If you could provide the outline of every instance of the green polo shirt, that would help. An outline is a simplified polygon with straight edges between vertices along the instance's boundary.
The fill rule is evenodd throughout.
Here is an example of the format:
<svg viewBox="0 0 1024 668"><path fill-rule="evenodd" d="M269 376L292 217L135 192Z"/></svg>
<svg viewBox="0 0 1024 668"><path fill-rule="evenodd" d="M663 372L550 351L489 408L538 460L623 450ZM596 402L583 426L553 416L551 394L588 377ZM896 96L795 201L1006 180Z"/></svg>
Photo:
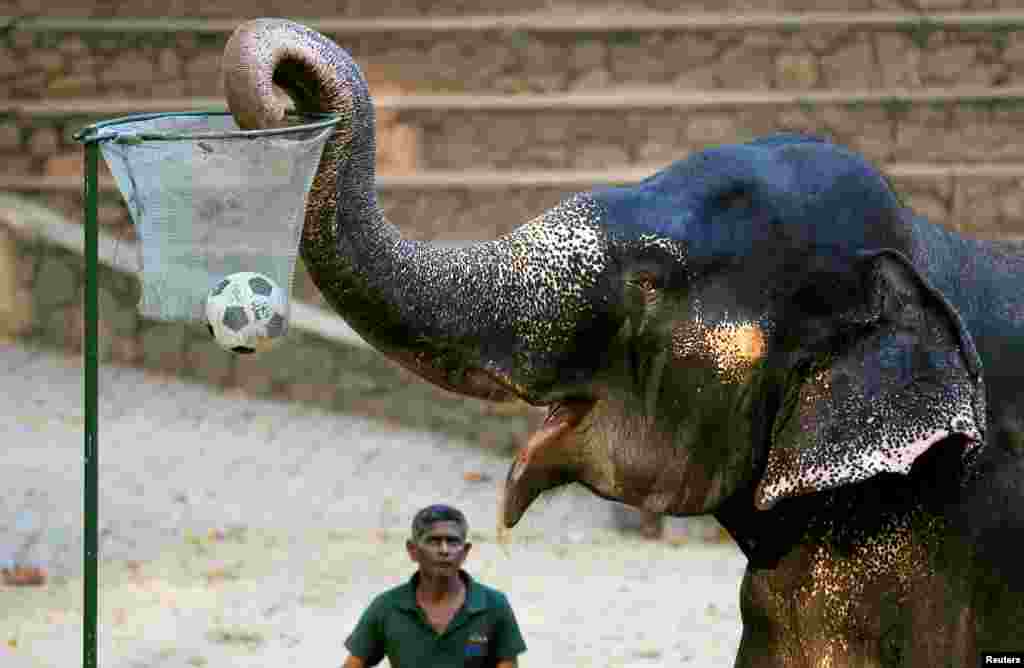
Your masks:
<svg viewBox="0 0 1024 668"><path fill-rule="evenodd" d="M355 629L344 643L352 655L362 658L368 666L376 666L386 655L392 668L482 668L494 666L499 659L513 658L527 649L505 594L475 581L464 571L459 572L466 585L466 600L443 633L439 634L430 625L423 610L417 604L415 594L419 576L418 571L408 581L377 596L363 614Z"/></svg>

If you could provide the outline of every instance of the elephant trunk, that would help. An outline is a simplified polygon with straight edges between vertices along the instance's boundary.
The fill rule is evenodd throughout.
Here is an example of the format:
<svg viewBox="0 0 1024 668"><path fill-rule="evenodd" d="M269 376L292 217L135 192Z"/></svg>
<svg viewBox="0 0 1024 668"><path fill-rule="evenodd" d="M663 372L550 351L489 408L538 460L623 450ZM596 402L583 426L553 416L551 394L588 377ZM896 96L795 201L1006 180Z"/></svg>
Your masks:
<svg viewBox="0 0 1024 668"><path fill-rule="evenodd" d="M236 29L225 49L223 65L225 90L230 109L242 128L260 128L282 124L286 107L274 86L287 90L299 111L337 113L343 119L326 148L310 194L300 250L312 279L329 303L375 348L437 385L464 394L500 401L513 393L529 401L540 401L539 374L554 367L542 358L558 354L590 307L584 293L596 283L604 263L603 240L593 221L599 214L597 202L579 195L505 237L460 248L448 248L406 239L384 218L376 198L374 114L366 81L348 54L327 38L299 24L277 19L257 19Z"/></svg>

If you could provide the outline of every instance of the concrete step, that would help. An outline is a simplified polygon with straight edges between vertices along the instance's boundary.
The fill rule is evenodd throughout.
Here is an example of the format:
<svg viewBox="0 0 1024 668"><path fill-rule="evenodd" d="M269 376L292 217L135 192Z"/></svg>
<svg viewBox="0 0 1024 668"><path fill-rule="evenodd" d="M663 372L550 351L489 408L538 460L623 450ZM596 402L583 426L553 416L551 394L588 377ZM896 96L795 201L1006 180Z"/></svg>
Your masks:
<svg viewBox="0 0 1024 668"><path fill-rule="evenodd" d="M548 11L519 14L385 18L310 18L303 21L329 35L355 55L377 92L439 92L526 93L600 90L621 85L661 85L680 89L805 90L978 85L999 87L1024 84L1024 12L1011 10L976 12L863 11L787 13L774 6L757 11L669 12ZM64 18L51 14L14 22L0 17L0 57L0 99L93 96L173 97L182 96L220 96L219 59L227 36L249 12L222 19ZM291 9L279 15L304 16ZM733 0L751 5L755 0Z"/></svg>
<svg viewBox="0 0 1024 668"><path fill-rule="evenodd" d="M599 169L669 162L708 145L738 141L783 129L814 132L856 149L877 162L1024 162L1024 87L1008 89L968 88L867 91L860 93L809 91L801 94L777 91L692 93L649 88L611 93L508 96L382 96L376 100L379 112L379 163L381 171L403 173L442 169ZM80 148L71 138L73 132L92 120L137 112L223 108L223 103L213 97L167 100L76 100L73 105L52 101L0 105L0 173L41 176L76 173Z"/></svg>
<svg viewBox="0 0 1024 668"><path fill-rule="evenodd" d="M502 236L573 193L609 185L635 183L658 170L664 163L623 168L587 171L578 170L512 171L491 170L427 171L406 175L382 175L377 183L385 213L411 238L458 242ZM889 163L882 166L907 205L937 223L945 224L969 236L985 238L1024 238L1024 162L963 164ZM0 189L30 194L73 219L82 220L81 177L53 177L0 176ZM103 178L99 220L107 230L123 239L135 238L120 196L108 178Z"/></svg>

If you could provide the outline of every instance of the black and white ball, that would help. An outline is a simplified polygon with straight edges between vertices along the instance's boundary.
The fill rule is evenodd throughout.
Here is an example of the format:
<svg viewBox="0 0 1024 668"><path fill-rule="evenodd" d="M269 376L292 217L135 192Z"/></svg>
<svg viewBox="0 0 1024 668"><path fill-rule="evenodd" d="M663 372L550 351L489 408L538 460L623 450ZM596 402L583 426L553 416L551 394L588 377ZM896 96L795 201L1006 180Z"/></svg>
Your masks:
<svg viewBox="0 0 1024 668"><path fill-rule="evenodd" d="M282 340L288 329L288 300L282 289L268 276L254 272L238 272L225 277L212 288L207 296L205 309L209 331L217 343L224 349L241 354L249 354L268 350Z"/></svg>

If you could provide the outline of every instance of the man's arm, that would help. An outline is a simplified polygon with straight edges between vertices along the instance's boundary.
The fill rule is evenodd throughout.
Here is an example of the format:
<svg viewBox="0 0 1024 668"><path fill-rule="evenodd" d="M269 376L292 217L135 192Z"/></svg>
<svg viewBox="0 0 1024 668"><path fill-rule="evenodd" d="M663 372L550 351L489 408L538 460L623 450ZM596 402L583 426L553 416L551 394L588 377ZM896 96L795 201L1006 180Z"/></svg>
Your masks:
<svg viewBox="0 0 1024 668"><path fill-rule="evenodd" d="M363 659L357 656L349 655L348 657L342 665L342 668L365 668L366 665ZM514 664L511 664L513 667L514 668ZM503 664L499 664L500 667Z"/></svg>
<svg viewBox="0 0 1024 668"><path fill-rule="evenodd" d="M344 643L349 655L341 668L366 668L378 665L385 656L385 640L382 635L380 622L381 604L378 596L362 614L355 628Z"/></svg>
<svg viewBox="0 0 1024 668"><path fill-rule="evenodd" d="M500 595L500 603L496 621L494 654L498 659L496 663L496 668L518 668L517 656L527 649L523 639L514 613L505 595Z"/></svg>

